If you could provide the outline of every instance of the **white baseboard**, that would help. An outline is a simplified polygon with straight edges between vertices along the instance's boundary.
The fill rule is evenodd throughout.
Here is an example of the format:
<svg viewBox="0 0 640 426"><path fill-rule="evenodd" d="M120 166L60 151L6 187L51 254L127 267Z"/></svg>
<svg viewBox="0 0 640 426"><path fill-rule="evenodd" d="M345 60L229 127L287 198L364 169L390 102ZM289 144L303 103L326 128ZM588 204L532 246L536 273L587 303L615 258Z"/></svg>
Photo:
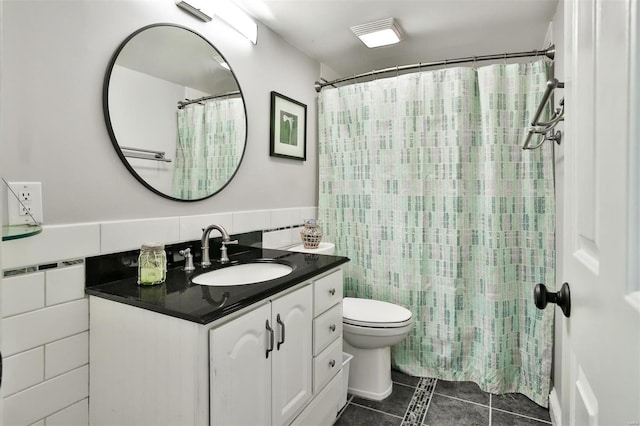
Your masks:
<svg viewBox="0 0 640 426"><path fill-rule="evenodd" d="M555 388L553 388L550 393L549 398L549 409L551 421L554 426L562 426L561 419L562 419L560 402Z"/></svg>

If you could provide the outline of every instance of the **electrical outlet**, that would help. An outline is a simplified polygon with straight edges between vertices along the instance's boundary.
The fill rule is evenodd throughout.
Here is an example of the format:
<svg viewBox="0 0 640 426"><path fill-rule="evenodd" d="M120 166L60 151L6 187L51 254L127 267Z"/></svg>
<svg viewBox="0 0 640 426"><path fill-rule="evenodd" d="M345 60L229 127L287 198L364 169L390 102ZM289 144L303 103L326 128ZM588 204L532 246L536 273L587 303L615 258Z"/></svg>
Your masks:
<svg viewBox="0 0 640 426"><path fill-rule="evenodd" d="M8 209L8 217L9 225L30 224L34 222L43 223L42 204L42 191L40 182L9 182L9 188L7 192L8 201L7 205Z"/></svg>

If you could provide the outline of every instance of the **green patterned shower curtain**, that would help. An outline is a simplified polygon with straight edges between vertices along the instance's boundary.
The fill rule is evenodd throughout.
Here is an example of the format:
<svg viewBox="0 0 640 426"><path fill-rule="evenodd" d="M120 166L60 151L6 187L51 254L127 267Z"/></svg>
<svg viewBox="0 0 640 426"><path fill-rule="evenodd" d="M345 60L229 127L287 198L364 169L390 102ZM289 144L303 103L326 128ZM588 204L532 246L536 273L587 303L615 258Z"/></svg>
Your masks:
<svg viewBox="0 0 640 426"><path fill-rule="evenodd" d="M552 143L533 151L522 150L523 136L543 94L548 76L548 63L540 61L530 63L493 65L476 69L462 67L410 74L322 91L319 102L319 220L325 231L325 239L336 243L336 252L352 259L345 267L345 295L377 299L404 305L414 313L415 326L406 340L392 349L392 363L397 369L413 375L479 383L481 388L491 393L521 392L543 407L548 405L553 335L553 309L537 310L532 296L535 283L555 283L555 214Z"/></svg>
<svg viewBox="0 0 640 426"><path fill-rule="evenodd" d="M206 197L222 188L234 174L238 166L243 151L245 118L242 98L237 97L208 100L205 104L192 104L177 111L178 133L172 189L174 197L182 199L198 199Z"/></svg>

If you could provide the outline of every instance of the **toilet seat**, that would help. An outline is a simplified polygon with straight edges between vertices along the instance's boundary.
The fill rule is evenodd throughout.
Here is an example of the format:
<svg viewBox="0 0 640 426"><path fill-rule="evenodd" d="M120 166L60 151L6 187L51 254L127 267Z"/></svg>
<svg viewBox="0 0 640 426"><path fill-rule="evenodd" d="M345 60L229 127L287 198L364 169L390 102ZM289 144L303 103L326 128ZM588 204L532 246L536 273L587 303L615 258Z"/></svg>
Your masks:
<svg viewBox="0 0 640 426"><path fill-rule="evenodd" d="M386 302L375 300L345 297L343 300L343 323L356 326L371 328L401 328L412 324L412 312L401 306Z"/></svg>

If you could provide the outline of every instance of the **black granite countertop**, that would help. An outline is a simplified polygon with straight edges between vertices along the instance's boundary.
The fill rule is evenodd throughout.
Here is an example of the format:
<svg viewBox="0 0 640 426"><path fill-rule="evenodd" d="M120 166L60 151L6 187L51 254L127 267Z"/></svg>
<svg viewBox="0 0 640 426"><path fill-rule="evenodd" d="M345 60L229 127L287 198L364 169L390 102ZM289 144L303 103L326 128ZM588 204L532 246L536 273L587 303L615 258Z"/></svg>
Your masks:
<svg viewBox="0 0 640 426"><path fill-rule="evenodd" d="M130 277L109 282L88 286L85 293L92 295L202 324L206 324L312 278L317 275L335 268L349 261L346 257L312 254L260 248L236 246L233 254L229 255L230 263L224 265L215 263L209 268L203 269L196 263L196 271L186 273L182 266L168 269L166 283L152 286L138 286L136 277ZM205 272L241 263L254 262L261 259L275 259L294 268L291 273L283 277L253 284L220 287L199 285L191 282L192 278Z"/></svg>

